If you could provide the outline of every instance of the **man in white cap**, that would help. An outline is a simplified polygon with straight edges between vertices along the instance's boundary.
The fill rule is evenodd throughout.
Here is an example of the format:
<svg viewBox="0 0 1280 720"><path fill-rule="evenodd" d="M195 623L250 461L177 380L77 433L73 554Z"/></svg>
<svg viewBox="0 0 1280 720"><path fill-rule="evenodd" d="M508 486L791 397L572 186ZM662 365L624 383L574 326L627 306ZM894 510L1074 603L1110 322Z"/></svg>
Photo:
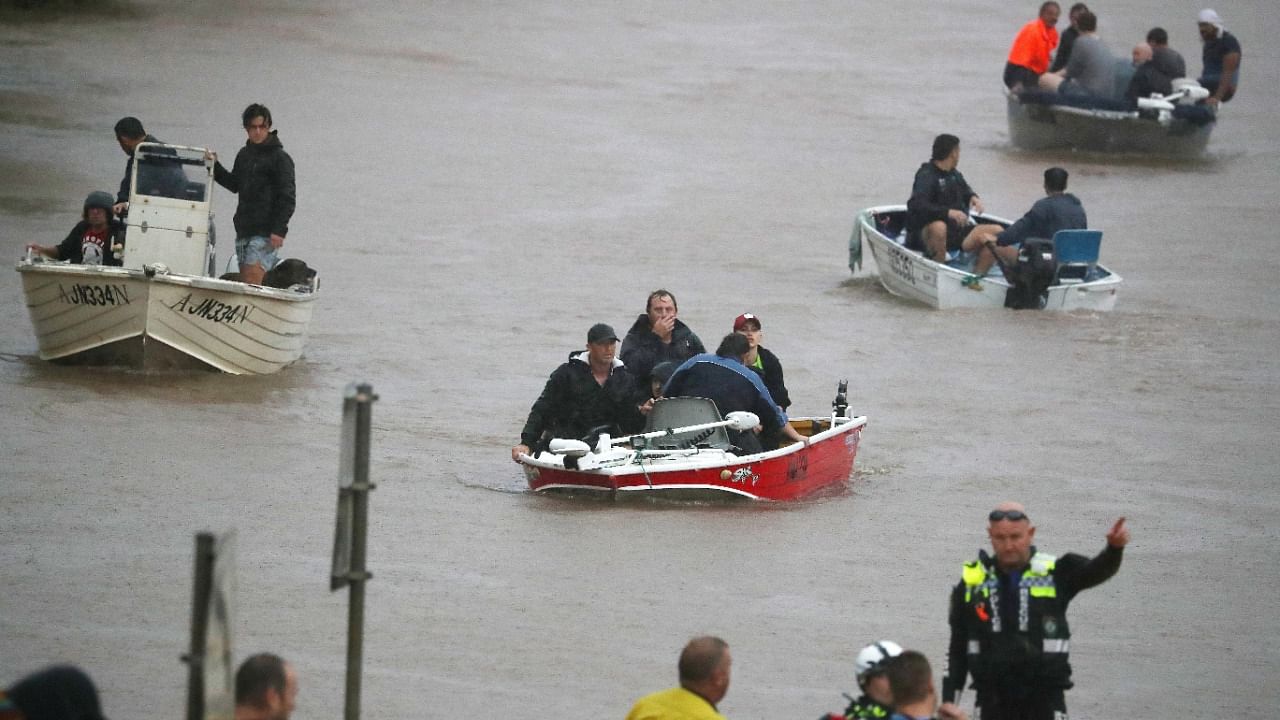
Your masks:
<svg viewBox="0 0 1280 720"><path fill-rule="evenodd" d="M1211 95L1205 102L1214 106L1232 99L1238 85L1242 51L1239 41L1230 33L1226 31L1221 17L1212 9L1204 9L1198 15L1198 27L1203 43L1203 70L1198 82L1210 91Z"/></svg>

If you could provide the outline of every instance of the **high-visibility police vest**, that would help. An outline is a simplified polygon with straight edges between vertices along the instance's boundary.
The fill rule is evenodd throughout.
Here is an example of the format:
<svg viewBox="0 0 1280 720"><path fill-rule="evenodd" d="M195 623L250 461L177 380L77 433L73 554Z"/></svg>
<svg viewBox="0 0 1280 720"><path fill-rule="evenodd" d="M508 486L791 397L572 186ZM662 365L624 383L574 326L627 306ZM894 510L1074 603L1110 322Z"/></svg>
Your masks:
<svg viewBox="0 0 1280 720"><path fill-rule="evenodd" d="M1059 598L1055 581L1056 557L1036 551L1019 579L1016 596L1005 599L996 569L977 560L964 564L962 574L965 607L963 617L967 631L969 668L978 687L993 683L1059 687L1070 687L1069 643L1070 633L1065 613L1067 604ZM1010 628L1001 612L1007 602L1017 603L1016 625Z"/></svg>
<svg viewBox="0 0 1280 720"><path fill-rule="evenodd" d="M892 713L889 709L866 696L862 695L851 703L843 715L844 720L878 720L883 718L887 719Z"/></svg>

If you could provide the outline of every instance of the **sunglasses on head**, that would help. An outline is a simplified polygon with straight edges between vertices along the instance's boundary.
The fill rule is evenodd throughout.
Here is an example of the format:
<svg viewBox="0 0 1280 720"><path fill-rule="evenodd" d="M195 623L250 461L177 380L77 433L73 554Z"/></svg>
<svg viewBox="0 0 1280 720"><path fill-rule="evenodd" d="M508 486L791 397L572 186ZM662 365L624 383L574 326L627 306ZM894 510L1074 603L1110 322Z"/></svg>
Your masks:
<svg viewBox="0 0 1280 720"><path fill-rule="evenodd" d="M1007 519L1011 521L1029 520L1029 518L1024 512L1017 510L992 510L988 516L990 521L995 522Z"/></svg>

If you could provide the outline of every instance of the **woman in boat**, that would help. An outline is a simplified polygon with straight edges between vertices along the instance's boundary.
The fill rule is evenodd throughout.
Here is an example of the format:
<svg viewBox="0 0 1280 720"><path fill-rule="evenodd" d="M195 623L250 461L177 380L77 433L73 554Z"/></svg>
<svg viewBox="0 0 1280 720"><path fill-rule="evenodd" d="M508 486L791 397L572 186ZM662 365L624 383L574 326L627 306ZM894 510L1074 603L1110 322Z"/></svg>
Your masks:
<svg viewBox="0 0 1280 720"><path fill-rule="evenodd" d="M58 246L43 246L33 243L27 245L27 249L49 258L68 261L75 264L121 266L122 262L115 249L117 239L123 235L123 225L115 219L112 211L113 199L109 192L95 190L87 196L83 207L82 218Z"/></svg>

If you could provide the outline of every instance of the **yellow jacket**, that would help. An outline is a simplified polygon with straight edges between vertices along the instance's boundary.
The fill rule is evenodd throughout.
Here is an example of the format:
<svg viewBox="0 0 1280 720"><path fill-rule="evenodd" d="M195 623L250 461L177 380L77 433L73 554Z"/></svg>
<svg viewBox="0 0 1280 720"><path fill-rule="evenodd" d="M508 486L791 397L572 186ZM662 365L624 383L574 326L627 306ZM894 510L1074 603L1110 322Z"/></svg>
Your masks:
<svg viewBox="0 0 1280 720"><path fill-rule="evenodd" d="M626 720L726 720L707 700L696 694L681 687L677 687L648 695L637 701L628 714Z"/></svg>

